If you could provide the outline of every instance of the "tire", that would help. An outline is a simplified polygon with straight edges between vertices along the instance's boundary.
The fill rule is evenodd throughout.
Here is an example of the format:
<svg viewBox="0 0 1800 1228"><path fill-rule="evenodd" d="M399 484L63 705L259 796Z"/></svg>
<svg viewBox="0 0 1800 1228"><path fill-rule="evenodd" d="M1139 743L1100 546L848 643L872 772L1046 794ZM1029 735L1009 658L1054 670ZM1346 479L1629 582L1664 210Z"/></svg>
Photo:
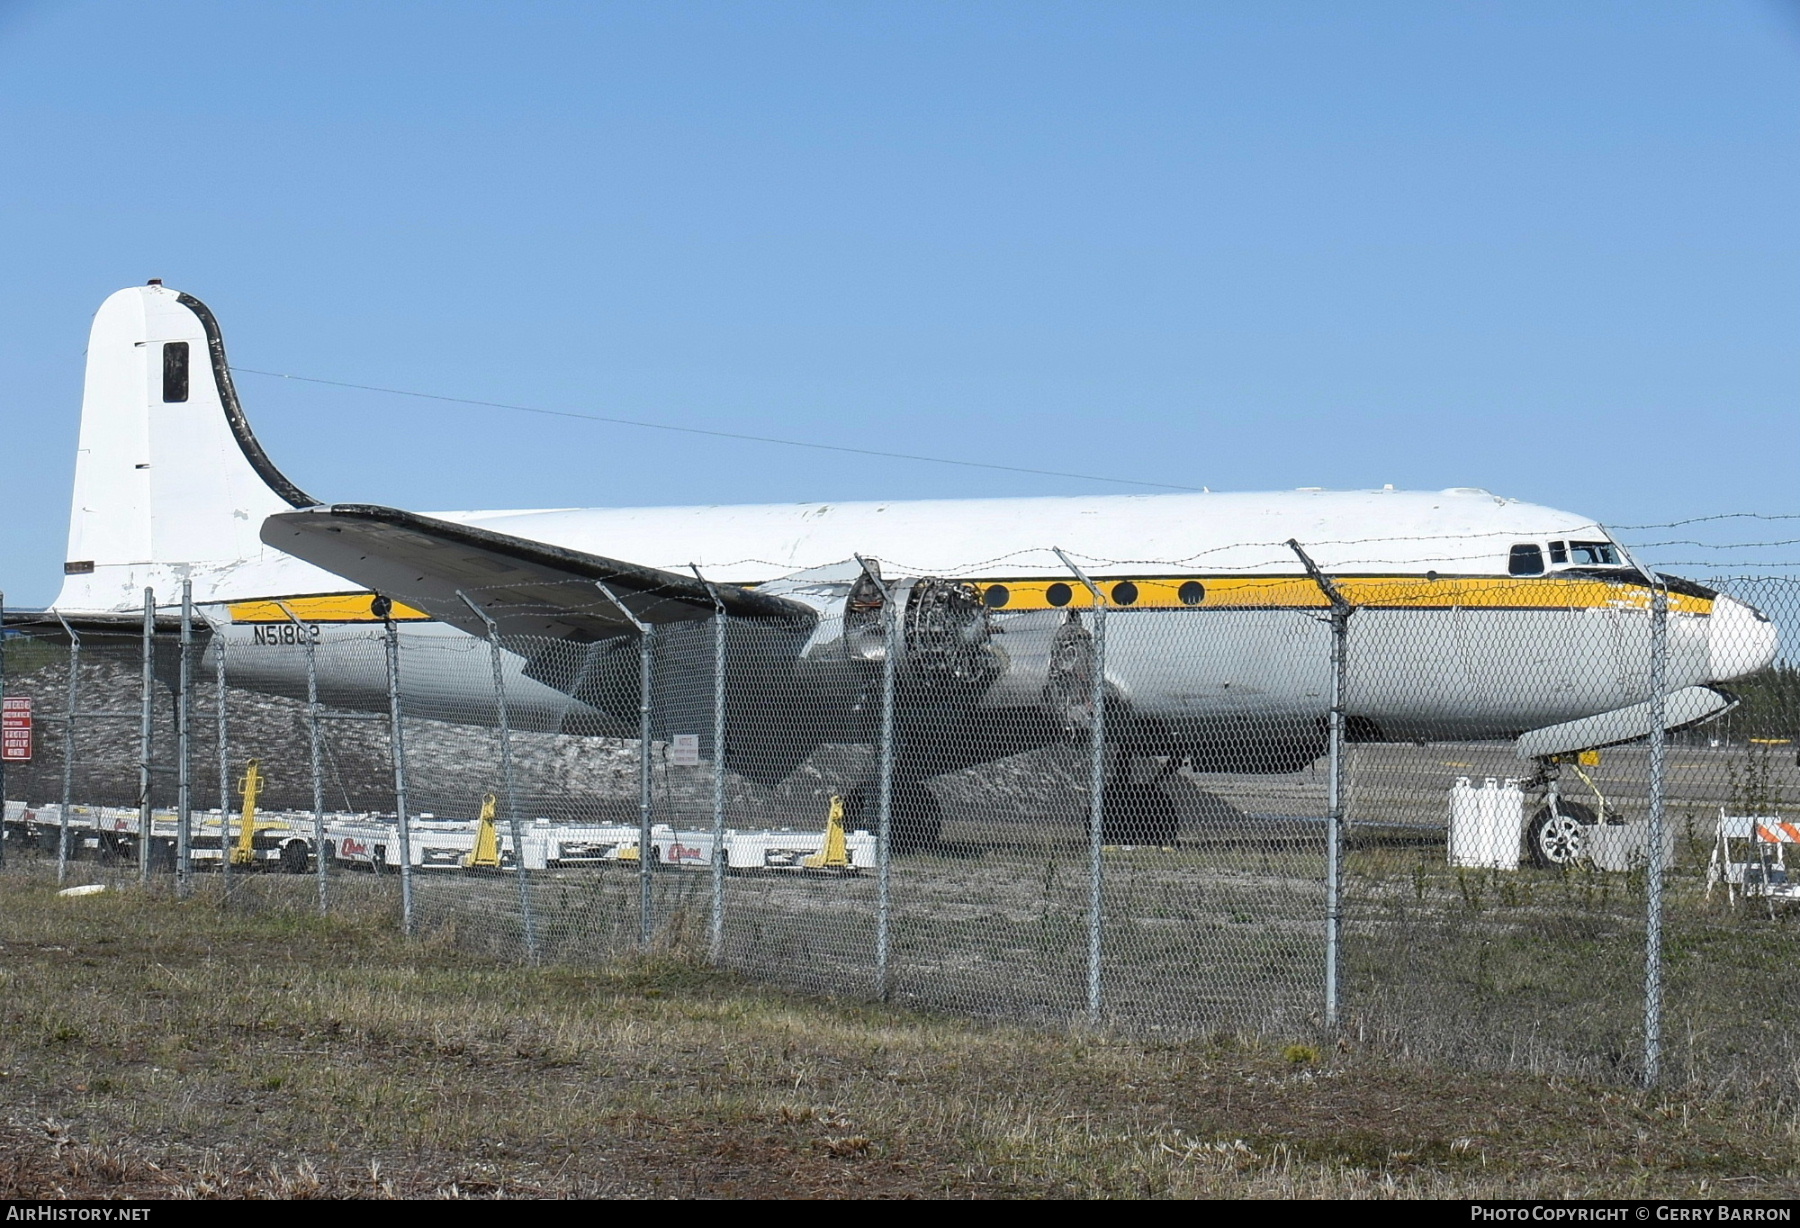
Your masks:
<svg viewBox="0 0 1800 1228"><path fill-rule="evenodd" d="M890 851L898 855L934 850L941 842L942 812L936 799L924 782L895 780L890 803ZM870 784L856 786L845 795L845 831L865 830L873 833L877 830L879 810L877 786Z"/></svg>
<svg viewBox="0 0 1800 1228"><path fill-rule="evenodd" d="M387 870L386 850L384 845L378 845L374 848L371 859L372 872L377 875L384 874Z"/></svg>
<svg viewBox="0 0 1800 1228"><path fill-rule="evenodd" d="M1585 856L1586 840L1585 829L1596 824L1596 815L1592 809L1580 803L1558 800L1554 811L1549 804L1539 809L1529 824L1527 835L1527 847L1532 864L1540 868L1561 868L1578 862Z"/></svg>
<svg viewBox="0 0 1800 1228"><path fill-rule="evenodd" d="M936 797L923 782L896 782L892 800L892 810L890 822L890 847L893 854L901 855L936 850L941 842L942 812Z"/></svg>
<svg viewBox="0 0 1800 1228"><path fill-rule="evenodd" d="M1106 844L1170 847L1177 844L1181 817L1173 801L1155 784L1117 782L1109 783L1105 796L1102 838Z"/></svg>
<svg viewBox="0 0 1800 1228"><path fill-rule="evenodd" d="M293 840L282 846L279 857L279 864L282 872L293 875L305 874L310 867L310 853L305 843L299 840Z"/></svg>
<svg viewBox="0 0 1800 1228"><path fill-rule="evenodd" d="M149 844L150 862L150 870L154 873L163 873L172 875L177 872L177 850L175 841L169 839L153 837Z"/></svg>

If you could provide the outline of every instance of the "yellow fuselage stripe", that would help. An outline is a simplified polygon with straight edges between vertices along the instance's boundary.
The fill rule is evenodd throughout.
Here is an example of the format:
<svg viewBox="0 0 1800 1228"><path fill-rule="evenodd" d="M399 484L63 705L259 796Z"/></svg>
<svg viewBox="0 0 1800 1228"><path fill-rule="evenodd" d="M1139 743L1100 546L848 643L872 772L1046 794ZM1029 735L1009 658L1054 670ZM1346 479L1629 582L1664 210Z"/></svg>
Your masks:
<svg viewBox="0 0 1800 1228"><path fill-rule="evenodd" d="M1573 577L1439 577L1411 576L1331 578L1348 603L1359 608L1469 608L1514 609L1650 608L1650 590L1643 585ZM1303 576L1108 578L1096 581L1112 608L1206 609L1327 608L1328 602L1313 579ZM1091 607L1094 601L1086 587L1075 580L1029 579L972 582L992 609L1003 611ZM1669 593L1670 611L1706 615L1713 606L1709 599ZM995 588L1005 588L1005 601L1000 603ZM1121 584L1135 588L1119 592Z"/></svg>
<svg viewBox="0 0 1800 1228"><path fill-rule="evenodd" d="M1563 610L1597 608L1649 609L1651 592L1645 585L1580 577L1429 577L1426 576L1333 577L1333 582L1351 606L1370 609L1500 609ZM1097 582L1114 609L1237 609L1326 608L1327 601L1312 578L1301 576L1282 576L1105 578ZM359 593L231 603L229 609L234 623L286 623L293 617L308 623L360 623L381 621L372 610L373 593ZM969 581L992 610L1003 612L1092 607L1093 601L1087 587L1075 580L1036 577ZM1713 602L1705 598L1670 592L1667 605L1672 613L1710 614ZM395 601L391 617L401 621L427 620L430 615Z"/></svg>

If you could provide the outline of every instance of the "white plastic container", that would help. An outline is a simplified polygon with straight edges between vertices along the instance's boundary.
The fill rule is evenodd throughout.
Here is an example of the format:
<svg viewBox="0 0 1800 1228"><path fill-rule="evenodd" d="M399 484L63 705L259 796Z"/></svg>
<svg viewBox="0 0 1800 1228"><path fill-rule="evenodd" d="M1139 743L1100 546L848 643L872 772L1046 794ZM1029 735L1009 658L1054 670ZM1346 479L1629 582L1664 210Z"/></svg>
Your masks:
<svg viewBox="0 0 1800 1228"><path fill-rule="evenodd" d="M1594 867L1600 871L1627 872L1648 865L1650 851L1649 824L1645 822L1638 823L1594 825L1584 828L1586 843L1585 853ZM1665 868L1673 864L1675 848L1675 823L1665 821L1663 835L1663 864Z"/></svg>
<svg viewBox="0 0 1800 1228"><path fill-rule="evenodd" d="M1450 788L1449 807L1448 861L1454 867L1515 870L1519 867L1524 819L1524 795L1516 780L1488 778L1478 788L1466 777L1460 777Z"/></svg>

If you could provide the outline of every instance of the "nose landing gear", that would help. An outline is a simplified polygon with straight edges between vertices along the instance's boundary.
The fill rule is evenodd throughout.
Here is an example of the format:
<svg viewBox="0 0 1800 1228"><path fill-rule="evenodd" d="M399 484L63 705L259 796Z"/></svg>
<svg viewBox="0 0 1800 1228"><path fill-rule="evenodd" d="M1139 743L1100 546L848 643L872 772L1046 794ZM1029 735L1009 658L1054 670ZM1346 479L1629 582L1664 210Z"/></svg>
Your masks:
<svg viewBox="0 0 1800 1228"><path fill-rule="evenodd" d="M1560 868L1589 860L1590 832L1599 824L1621 824L1623 819L1615 813L1609 814L1606 799L1583 765L1597 765L1599 752L1583 752L1579 754L1545 756L1537 759L1538 773L1521 785L1528 790L1544 790L1544 801L1527 824L1525 836L1526 851L1533 865L1539 868ZM1560 795L1559 780L1563 765L1569 766L1594 795L1595 806L1569 800Z"/></svg>
<svg viewBox="0 0 1800 1228"><path fill-rule="evenodd" d="M1555 868L1573 864L1585 859L1587 848L1587 830L1597 823L1595 811L1585 805L1553 797L1551 802L1538 810L1528 825L1526 838L1527 850L1533 864L1541 868Z"/></svg>

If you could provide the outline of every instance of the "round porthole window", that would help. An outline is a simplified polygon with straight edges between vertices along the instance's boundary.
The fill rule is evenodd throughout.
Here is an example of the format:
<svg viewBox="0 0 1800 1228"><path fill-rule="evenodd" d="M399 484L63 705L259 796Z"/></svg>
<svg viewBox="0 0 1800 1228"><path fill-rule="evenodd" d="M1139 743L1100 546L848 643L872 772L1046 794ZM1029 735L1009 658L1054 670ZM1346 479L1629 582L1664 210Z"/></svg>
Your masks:
<svg viewBox="0 0 1800 1228"><path fill-rule="evenodd" d="M1066 606L1072 598L1072 591L1069 584L1058 582L1050 585L1046 590L1046 599L1052 605L1058 607Z"/></svg>
<svg viewBox="0 0 1800 1228"><path fill-rule="evenodd" d="M1197 581L1187 581L1182 584L1178 591L1179 600L1185 605L1194 606L1201 605L1205 601L1206 591L1204 585Z"/></svg>
<svg viewBox="0 0 1800 1228"><path fill-rule="evenodd" d="M993 584L986 588L983 599L986 606L990 608L1001 608L1007 605L1010 599L1010 590L1003 584Z"/></svg>
<svg viewBox="0 0 1800 1228"><path fill-rule="evenodd" d="M1114 603L1123 606L1133 605L1138 600L1139 591L1135 583L1127 580L1115 584L1111 591L1111 596Z"/></svg>

